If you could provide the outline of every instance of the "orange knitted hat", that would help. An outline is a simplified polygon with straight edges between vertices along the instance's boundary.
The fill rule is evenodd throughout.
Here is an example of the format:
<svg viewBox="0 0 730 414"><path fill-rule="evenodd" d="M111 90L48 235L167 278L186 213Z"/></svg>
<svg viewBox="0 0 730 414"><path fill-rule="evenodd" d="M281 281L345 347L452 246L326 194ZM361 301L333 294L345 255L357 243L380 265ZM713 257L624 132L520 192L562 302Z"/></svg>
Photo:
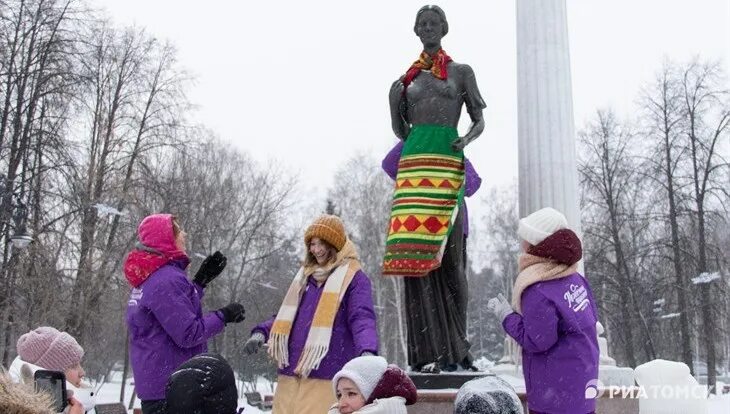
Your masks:
<svg viewBox="0 0 730 414"><path fill-rule="evenodd" d="M338 252L342 249L346 242L347 238L344 225L339 217L332 215L322 215L313 222L307 229L304 238L307 249L311 240L311 239L316 237L325 241L332 245Z"/></svg>

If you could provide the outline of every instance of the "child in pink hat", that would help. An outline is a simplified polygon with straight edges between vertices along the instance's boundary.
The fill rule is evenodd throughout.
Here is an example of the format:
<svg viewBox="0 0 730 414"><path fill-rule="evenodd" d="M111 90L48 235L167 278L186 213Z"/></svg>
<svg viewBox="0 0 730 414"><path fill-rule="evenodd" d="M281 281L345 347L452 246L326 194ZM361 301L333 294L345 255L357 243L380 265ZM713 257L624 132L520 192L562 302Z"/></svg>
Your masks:
<svg viewBox="0 0 730 414"><path fill-rule="evenodd" d="M72 391L75 398L85 410L92 410L95 405L95 399L92 391L88 384L81 383L86 373L80 363L84 355L84 350L74 338L69 334L48 326L40 326L26 333L19 338L16 345L18 355L12 363L8 371L9 376L14 382L32 384L34 372L41 369L46 370L63 372L67 383L66 388Z"/></svg>
<svg viewBox="0 0 730 414"><path fill-rule="evenodd" d="M84 350L72 336L65 332L60 331L52 327L41 326L21 336L17 342L18 357L23 361L37 366L43 369L64 372L67 381L77 387L80 386L85 373L81 366Z"/></svg>

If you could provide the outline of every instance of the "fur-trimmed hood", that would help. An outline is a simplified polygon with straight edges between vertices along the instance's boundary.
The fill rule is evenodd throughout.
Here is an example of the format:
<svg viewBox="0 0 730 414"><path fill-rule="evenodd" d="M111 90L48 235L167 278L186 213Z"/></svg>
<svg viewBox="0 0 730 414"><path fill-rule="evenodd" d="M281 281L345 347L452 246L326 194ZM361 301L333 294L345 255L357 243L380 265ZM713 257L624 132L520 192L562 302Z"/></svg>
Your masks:
<svg viewBox="0 0 730 414"><path fill-rule="evenodd" d="M0 372L0 412L4 414L55 414L53 407L51 395L35 391L33 386L13 382L9 375L4 372Z"/></svg>

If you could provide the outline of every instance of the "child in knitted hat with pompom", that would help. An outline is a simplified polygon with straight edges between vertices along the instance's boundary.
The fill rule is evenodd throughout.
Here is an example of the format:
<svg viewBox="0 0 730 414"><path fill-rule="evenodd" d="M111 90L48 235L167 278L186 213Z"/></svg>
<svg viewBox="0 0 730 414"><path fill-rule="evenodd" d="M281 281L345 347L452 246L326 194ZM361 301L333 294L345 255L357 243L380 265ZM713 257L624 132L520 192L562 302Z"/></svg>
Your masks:
<svg viewBox="0 0 730 414"><path fill-rule="evenodd" d="M523 252L519 258L519 273L514 284L511 304L501 295L490 300L488 306L495 312L507 334L517 342L522 349L523 369L530 413L567 413L582 414L595 412L595 399L585 397L588 382L597 380L599 353L596 330L597 314L596 304L588 281L576 271L582 256L582 246L579 238L568 226L565 216L552 208L543 208L520 220L518 230L522 243Z"/></svg>
<svg viewBox="0 0 730 414"><path fill-rule="evenodd" d="M333 377L332 384L339 403L332 406L328 414L407 414L406 405L414 404L417 399L417 391L414 384L405 372L395 365L389 365L384 358L377 356L361 356L350 361Z"/></svg>

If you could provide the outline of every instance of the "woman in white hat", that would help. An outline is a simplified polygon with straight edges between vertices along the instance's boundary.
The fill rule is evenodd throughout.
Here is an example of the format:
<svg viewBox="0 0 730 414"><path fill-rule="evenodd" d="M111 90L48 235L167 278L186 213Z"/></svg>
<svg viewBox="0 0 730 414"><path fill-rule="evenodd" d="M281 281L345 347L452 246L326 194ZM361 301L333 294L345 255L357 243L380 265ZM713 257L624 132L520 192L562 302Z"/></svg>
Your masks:
<svg viewBox="0 0 730 414"><path fill-rule="evenodd" d="M582 255L582 246L579 238L568 226L565 216L552 208L543 208L520 220L518 230L522 243L523 252L519 258L519 273L514 284L511 304L501 295L489 301L489 307L495 312L507 334L521 346L528 404L531 413L563 413L585 414L595 412L595 399L587 399L585 395L586 385L598 379L598 362L599 354L596 331L597 313L596 304L588 281L576 271Z"/></svg>
<svg viewBox="0 0 730 414"><path fill-rule="evenodd" d="M349 361L333 378L332 383L338 402L330 408L329 414L407 414L406 405L414 404L417 399L417 391L415 385L404 371L395 365L389 365L383 357L377 356L362 356Z"/></svg>

